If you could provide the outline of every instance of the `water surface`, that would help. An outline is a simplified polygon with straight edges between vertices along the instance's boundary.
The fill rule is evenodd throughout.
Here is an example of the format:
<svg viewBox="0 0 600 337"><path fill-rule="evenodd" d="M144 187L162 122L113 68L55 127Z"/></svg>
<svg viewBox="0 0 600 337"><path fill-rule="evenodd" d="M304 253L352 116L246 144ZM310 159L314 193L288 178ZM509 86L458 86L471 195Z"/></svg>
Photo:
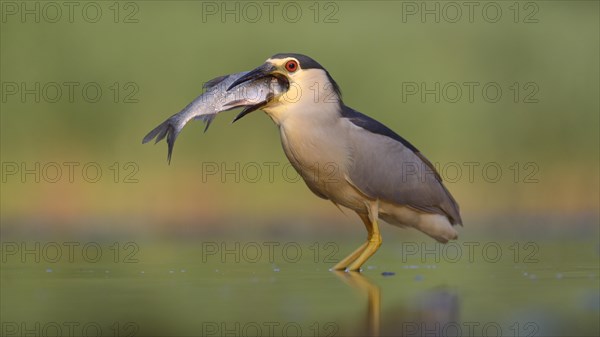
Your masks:
<svg viewBox="0 0 600 337"><path fill-rule="evenodd" d="M55 335L57 330L64 335L141 336L207 336L230 335L343 336L373 334L413 336L555 336L559 335L598 336L600 307L598 248L597 242L496 242L463 243L442 248L429 242L387 244L365 266L362 274L334 273L327 269L355 247L355 243L299 242L286 240L236 241L223 240L200 243L192 241L134 242L128 246L123 243L99 242L103 255L95 263L89 260L96 257L91 250L81 257L76 249L72 261L64 254L58 262L47 261L51 250L43 251L44 243L40 247L39 262L35 261L35 254L7 254L5 241L1 277L2 333L7 336L22 334Z"/></svg>

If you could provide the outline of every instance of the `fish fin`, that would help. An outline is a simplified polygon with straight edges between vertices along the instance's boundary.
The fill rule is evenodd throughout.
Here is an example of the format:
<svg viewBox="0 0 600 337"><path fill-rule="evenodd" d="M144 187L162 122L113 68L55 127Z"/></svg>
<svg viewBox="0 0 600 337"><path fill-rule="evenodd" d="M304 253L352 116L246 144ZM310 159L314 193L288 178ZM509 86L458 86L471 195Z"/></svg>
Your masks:
<svg viewBox="0 0 600 337"><path fill-rule="evenodd" d="M217 85L231 75L223 75L210 80L203 84L203 88L205 89L209 89Z"/></svg>
<svg viewBox="0 0 600 337"><path fill-rule="evenodd" d="M193 119L198 119L202 121L206 124L204 131L205 132L206 132L213 121L216 117L217 114L210 114L206 115L197 116Z"/></svg>

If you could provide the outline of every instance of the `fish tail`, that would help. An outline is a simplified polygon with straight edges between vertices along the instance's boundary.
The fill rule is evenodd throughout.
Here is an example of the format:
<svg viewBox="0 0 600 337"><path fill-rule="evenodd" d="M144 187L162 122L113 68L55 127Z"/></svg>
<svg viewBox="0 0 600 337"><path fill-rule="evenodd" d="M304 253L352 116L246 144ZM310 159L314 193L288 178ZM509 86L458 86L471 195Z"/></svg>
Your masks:
<svg viewBox="0 0 600 337"><path fill-rule="evenodd" d="M177 120L173 118L169 118L151 131L143 138L142 144L147 143L156 138L155 143L157 143L166 137L166 139L168 146L168 152L167 159L169 164L171 163L171 159L175 141L177 137L181 130L178 126Z"/></svg>

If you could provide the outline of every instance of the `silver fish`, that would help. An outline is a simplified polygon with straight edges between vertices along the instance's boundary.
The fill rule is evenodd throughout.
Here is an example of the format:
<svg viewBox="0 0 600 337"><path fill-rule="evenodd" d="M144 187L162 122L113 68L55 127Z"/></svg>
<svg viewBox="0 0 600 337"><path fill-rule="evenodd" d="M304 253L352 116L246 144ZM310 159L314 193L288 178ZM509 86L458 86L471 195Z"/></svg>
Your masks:
<svg viewBox="0 0 600 337"><path fill-rule="evenodd" d="M274 77L267 77L243 83L228 91L229 86L249 72L242 72L214 78L202 86L206 91L195 99L182 110L171 117L148 133L144 138L142 143L144 144L156 138L155 144L166 137L168 145L168 162L170 163L175 140L186 124L193 119L200 119L206 123L205 132L218 113L240 107L245 107L232 122L234 122L250 112L261 108L272 98L284 92L287 84Z"/></svg>

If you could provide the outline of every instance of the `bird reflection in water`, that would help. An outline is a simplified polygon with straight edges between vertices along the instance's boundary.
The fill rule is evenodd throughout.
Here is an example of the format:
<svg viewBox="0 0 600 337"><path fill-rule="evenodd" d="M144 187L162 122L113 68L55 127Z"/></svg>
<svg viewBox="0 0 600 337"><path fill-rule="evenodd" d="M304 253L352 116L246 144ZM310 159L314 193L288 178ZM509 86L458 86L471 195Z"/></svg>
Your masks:
<svg viewBox="0 0 600 337"><path fill-rule="evenodd" d="M459 317L460 306L458 294L444 287L438 287L418 293L416 297L408 303L400 303L392 306L383 313L381 309L382 292L380 287L372 282L361 273L333 271L335 275L358 292L367 296L367 301L363 331L357 331L358 335L377 336L400 336L409 337L441 335L461 328Z"/></svg>
<svg viewBox="0 0 600 337"><path fill-rule="evenodd" d="M381 303L381 292L379 286L375 285L360 273L352 272L332 271L336 276L359 292L367 294L366 326L367 336L380 336L380 325Z"/></svg>

